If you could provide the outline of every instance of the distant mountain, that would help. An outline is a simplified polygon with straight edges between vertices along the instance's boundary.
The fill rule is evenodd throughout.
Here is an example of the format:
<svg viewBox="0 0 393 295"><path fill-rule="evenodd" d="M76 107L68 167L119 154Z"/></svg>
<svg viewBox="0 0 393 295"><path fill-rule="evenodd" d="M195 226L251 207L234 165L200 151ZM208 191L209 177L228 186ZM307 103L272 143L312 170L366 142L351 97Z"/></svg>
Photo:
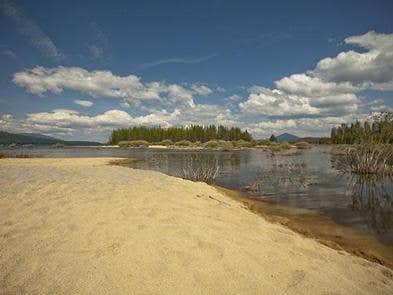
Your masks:
<svg viewBox="0 0 393 295"><path fill-rule="evenodd" d="M6 132L4 131L0 131L0 144L5 145L9 145L14 143L17 144L23 144L46 145L51 145L59 143L70 146L80 146L97 145L101 145L101 143L88 141L66 141L49 136L44 135L40 134L30 133L22 133L18 134Z"/></svg>
<svg viewBox="0 0 393 295"><path fill-rule="evenodd" d="M37 133L18 133L18 135L29 136L37 138L41 138L45 139L54 140L58 141L60 139L54 138L56 137L48 136L43 134Z"/></svg>
<svg viewBox="0 0 393 295"><path fill-rule="evenodd" d="M284 133L276 137L278 142L295 142L299 140L299 137L295 135L287 133Z"/></svg>

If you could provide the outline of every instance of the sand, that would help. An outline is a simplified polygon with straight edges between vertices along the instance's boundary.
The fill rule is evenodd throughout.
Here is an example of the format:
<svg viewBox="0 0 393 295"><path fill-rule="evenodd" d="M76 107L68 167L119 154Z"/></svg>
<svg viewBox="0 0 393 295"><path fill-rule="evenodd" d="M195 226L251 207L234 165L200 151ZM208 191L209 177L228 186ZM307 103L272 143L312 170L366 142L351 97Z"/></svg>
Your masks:
<svg viewBox="0 0 393 295"><path fill-rule="evenodd" d="M246 209L240 202L235 201L213 187L164 175L160 173L106 165L110 159L0 159L0 293L55 294L310 294L393 294L393 272L388 268L342 251L337 251L292 231L282 225L272 223Z"/></svg>

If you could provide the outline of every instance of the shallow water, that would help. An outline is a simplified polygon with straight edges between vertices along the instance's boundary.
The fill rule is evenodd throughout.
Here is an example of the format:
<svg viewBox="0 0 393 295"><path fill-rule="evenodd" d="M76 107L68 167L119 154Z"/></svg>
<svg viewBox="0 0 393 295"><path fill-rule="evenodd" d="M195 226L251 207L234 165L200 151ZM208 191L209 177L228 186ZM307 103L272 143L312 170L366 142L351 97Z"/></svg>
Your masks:
<svg viewBox="0 0 393 295"><path fill-rule="evenodd" d="M60 149L44 147L34 147L32 148L20 148L4 151L16 154L25 154L49 157L128 157L142 160L129 165L135 168L157 170L172 175L178 176L183 167L205 163L213 163L219 165L219 174L216 180L216 184L225 187L246 192L256 198L260 198L271 203L296 209L300 208L313 210L328 216L337 223L374 235L382 242L393 245L393 181L385 179L361 178L351 175L342 175L332 165L333 154L330 147L315 147L307 150L272 153L264 150L256 149L233 151L202 151L153 149L129 149L86 147L72 147Z"/></svg>

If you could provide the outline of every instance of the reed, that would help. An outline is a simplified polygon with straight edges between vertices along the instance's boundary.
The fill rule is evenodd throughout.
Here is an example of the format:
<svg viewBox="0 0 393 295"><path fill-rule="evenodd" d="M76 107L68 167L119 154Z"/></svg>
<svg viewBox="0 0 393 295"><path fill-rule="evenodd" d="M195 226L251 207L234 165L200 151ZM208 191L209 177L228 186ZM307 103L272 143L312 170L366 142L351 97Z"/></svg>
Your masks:
<svg viewBox="0 0 393 295"><path fill-rule="evenodd" d="M220 167L219 169L218 159L214 158L207 159L207 160L203 158L198 155L194 155L196 156L191 157L184 162L177 172L176 175L182 178L194 181L198 181L203 182L210 184L214 183L219 173Z"/></svg>
<svg viewBox="0 0 393 295"><path fill-rule="evenodd" d="M341 172L349 172L357 174L368 174L389 175L393 175L393 145L375 145L368 144L364 145L357 145L345 149L342 154L335 157L332 164Z"/></svg>

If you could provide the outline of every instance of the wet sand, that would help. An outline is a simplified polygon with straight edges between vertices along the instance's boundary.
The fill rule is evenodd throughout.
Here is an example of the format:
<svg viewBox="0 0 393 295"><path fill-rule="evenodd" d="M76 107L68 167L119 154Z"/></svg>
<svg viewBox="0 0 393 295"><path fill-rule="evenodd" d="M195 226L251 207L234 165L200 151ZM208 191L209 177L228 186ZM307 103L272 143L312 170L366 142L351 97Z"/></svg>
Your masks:
<svg viewBox="0 0 393 295"><path fill-rule="evenodd" d="M290 208L267 202L239 192L220 187L215 187L224 193L228 196L243 203L247 208L271 222L281 224L300 234L317 240L321 243L337 250L344 250L348 252L393 269L393 246L383 244L370 234L360 232L350 228L337 224L328 217L320 214L311 210Z"/></svg>
<svg viewBox="0 0 393 295"><path fill-rule="evenodd" d="M214 187L168 176L161 173L108 165L109 159L0 159L0 293L59 294L81 293L86 294L297 294L391 294L393 290L393 273L389 268L342 251L338 251L299 234L282 225L272 223L252 212L242 203L232 199Z"/></svg>

